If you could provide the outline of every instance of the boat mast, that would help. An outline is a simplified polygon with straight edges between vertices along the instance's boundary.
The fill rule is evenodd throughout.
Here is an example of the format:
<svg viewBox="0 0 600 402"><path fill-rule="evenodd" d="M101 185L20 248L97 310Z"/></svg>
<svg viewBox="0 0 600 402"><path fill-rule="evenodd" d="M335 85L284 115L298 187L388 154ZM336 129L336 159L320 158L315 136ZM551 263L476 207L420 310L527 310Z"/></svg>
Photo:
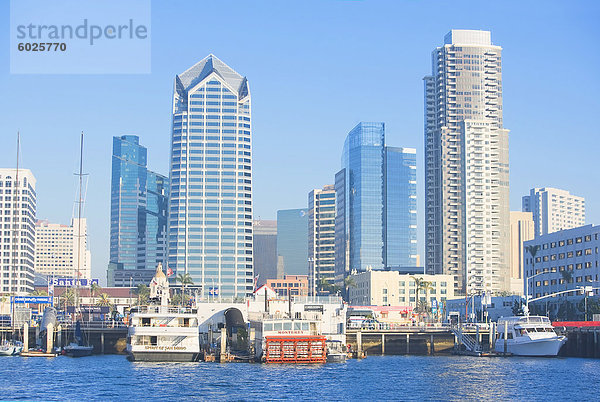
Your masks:
<svg viewBox="0 0 600 402"><path fill-rule="evenodd" d="M74 297L75 301L75 318L77 318L77 314L79 310L79 306L78 291L80 276L81 250L81 219L83 199L82 192L83 177L84 175L82 171L83 169L83 157L84 135L83 131L81 132L80 147L80 154L79 173L75 175L77 175L79 179L79 183L78 206L78 214L77 257L77 263L75 275Z"/></svg>
<svg viewBox="0 0 600 402"><path fill-rule="evenodd" d="M16 172L13 186L14 190L13 199L13 242L12 246L13 266L13 271L11 276L10 274L10 282L9 291L12 291L13 285L13 276L18 275L18 268L17 266L19 261L18 256L19 252L18 237L18 198L19 176L20 133L18 130L17 135L16 158ZM15 309L14 298L11 305L12 314L11 318L11 329L14 333ZM15 278L14 281L16 285L15 288L14 297L17 295L18 279Z"/></svg>

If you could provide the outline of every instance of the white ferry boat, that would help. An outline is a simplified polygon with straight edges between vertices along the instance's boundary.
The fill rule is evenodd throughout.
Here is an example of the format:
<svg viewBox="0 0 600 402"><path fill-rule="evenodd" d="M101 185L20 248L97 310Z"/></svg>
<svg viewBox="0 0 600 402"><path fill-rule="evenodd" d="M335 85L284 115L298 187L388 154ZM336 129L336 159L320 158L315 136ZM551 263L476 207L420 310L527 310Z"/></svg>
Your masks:
<svg viewBox="0 0 600 402"><path fill-rule="evenodd" d="M198 359L200 351L197 311L191 308L162 306L142 306L130 316L130 325L128 329L127 344L128 359L132 361L177 361L192 362Z"/></svg>
<svg viewBox="0 0 600 402"><path fill-rule="evenodd" d="M497 338L495 344L495 351L501 353L505 352L518 356L557 356L561 347L566 341L566 337L557 335L548 318L543 316L514 316L514 317L499 318L497 325ZM505 329L506 331L506 351L505 348Z"/></svg>
<svg viewBox="0 0 600 402"><path fill-rule="evenodd" d="M127 340L128 359L132 361L195 361L199 358L200 348L200 341L197 308L169 306L169 286L168 281L162 269L162 264L159 264L150 285L150 301L157 305L141 306L134 308L130 317Z"/></svg>

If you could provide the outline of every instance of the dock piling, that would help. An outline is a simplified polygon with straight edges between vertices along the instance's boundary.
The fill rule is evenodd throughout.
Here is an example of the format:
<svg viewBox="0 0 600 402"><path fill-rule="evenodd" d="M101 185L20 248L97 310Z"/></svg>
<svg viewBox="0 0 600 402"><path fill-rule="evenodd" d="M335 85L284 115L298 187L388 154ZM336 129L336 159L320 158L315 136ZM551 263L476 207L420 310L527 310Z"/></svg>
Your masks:
<svg viewBox="0 0 600 402"><path fill-rule="evenodd" d="M23 332L24 330L23 339L23 350L24 352L28 352L29 340L29 326L27 322L25 324L24 322Z"/></svg>
<svg viewBox="0 0 600 402"><path fill-rule="evenodd" d="M406 335L406 354L410 354L410 335L408 332Z"/></svg>
<svg viewBox="0 0 600 402"><path fill-rule="evenodd" d="M46 341L46 345L47 353L52 353L53 345L54 329L54 325L50 322L47 327Z"/></svg>
<svg viewBox="0 0 600 402"><path fill-rule="evenodd" d="M381 335L381 354L384 355L385 353L385 335L383 332Z"/></svg>
<svg viewBox="0 0 600 402"><path fill-rule="evenodd" d="M503 348L505 356L507 353L507 348L508 330L508 323L506 320L504 323L504 348Z"/></svg>
<svg viewBox="0 0 600 402"><path fill-rule="evenodd" d="M361 355L362 357L362 334L360 330L356 333L357 352L357 356L359 359Z"/></svg>

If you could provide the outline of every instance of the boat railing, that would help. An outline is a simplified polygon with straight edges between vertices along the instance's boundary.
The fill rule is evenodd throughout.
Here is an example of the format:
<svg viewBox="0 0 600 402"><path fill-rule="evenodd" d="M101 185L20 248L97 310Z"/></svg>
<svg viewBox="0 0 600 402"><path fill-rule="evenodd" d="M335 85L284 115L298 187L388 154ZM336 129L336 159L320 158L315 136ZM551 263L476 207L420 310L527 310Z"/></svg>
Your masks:
<svg viewBox="0 0 600 402"><path fill-rule="evenodd" d="M178 306L155 306L150 305L146 306L139 306L135 308L132 312L134 314L138 313L139 314L188 314L193 313L194 315L197 311L197 308Z"/></svg>

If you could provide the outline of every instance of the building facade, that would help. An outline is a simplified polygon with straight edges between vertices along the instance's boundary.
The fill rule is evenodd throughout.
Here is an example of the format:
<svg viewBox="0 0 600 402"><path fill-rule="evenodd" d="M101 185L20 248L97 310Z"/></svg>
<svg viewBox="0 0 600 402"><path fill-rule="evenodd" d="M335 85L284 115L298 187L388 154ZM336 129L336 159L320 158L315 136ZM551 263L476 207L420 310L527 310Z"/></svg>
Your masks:
<svg viewBox="0 0 600 402"><path fill-rule="evenodd" d="M585 201L583 197L571 195L568 191L554 188L545 187L545 188L532 188L529 195L522 197L522 211L532 213L535 227L535 235L539 236L567 229L578 227L585 225Z"/></svg>
<svg viewBox="0 0 600 402"><path fill-rule="evenodd" d="M267 281L266 285L272 289L276 292L278 296L282 297L295 296L307 296L309 292L308 285L308 275L286 275L280 279L271 279Z"/></svg>
<svg viewBox="0 0 600 402"><path fill-rule="evenodd" d="M557 297L575 296L581 287L592 286L594 295L600 295L599 283L600 279L600 226L587 225L581 227L559 231L540 236L524 243L526 251L530 247L538 248L534 258L529 251L525 252L525 274L527 282L525 283L524 294L529 294L530 298L536 298L563 291L571 290L574 292L564 293Z"/></svg>
<svg viewBox="0 0 600 402"><path fill-rule="evenodd" d="M166 177L147 169L147 149L139 143L139 137L134 135L126 135L113 138L111 192L110 256L107 282L109 286L136 286L140 284L148 285L158 264L166 261L167 210L169 189L169 183Z"/></svg>
<svg viewBox="0 0 600 402"><path fill-rule="evenodd" d="M87 222L85 218L78 219L74 218L69 226L40 220L35 223L35 272L50 277L91 279L91 253L88 247L87 236Z"/></svg>
<svg viewBox="0 0 600 402"><path fill-rule="evenodd" d="M534 239L534 224L532 214L528 212L510 211L510 237L511 241L510 246L510 281L511 279L510 289L511 293L518 295L523 295L524 278L523 276L525 255L524 242Z"/></svg>
<svg viewBox="0 0 600 402"><path fill-rule="evenodd" d="M454 276L454 291L458 294L471 294L489 291L497 292L509 289L509 215L508 192L509 187L508 144L508 131L503 128L502 111L502 92L501 47L492 44L490 31L453 30L444 38L444 45L432 51L432 75L424 77L425 91L425 138L426 236L425 263L428 273L442 273Z"/></svg>
<svg viewBox="0 0 600 402"><path fill-rule="evenodd" d="M446 300L454 297L452 276L446 275L405 274L395 271L381 271L371 270L350 276L355 284L349 288L350 304L364 306L409 306L416 307L418 297L419 302L426 302L430 307L434 304L442 303ZM428 282L431 286L427 289L420 289L417 297L416 283L414 278Z"/></svg>
<svg viewBox="0 0 600 402"><path fill-rule="evenodd" d="M3 201L0 205L0 216L2 220L2 235L0 239L0 250L2 250L2 258L0 266L0 273L1 281L0 294L5 295L13 294L24 295L34 290L35 254L35 230L37 197L36 192L36 180L32 172L27 169L2 168L0 172L0 196Z"/></svg>
<svg viewBox="0 0 600 402"><path fill-rule="evenodd" d="M222 297L245 297L253 293L252 172L251 97L247 80L212 54L177 76L174 84L170 177L168 265L178 274L188 273L196 286L201 286L205 293L216 292Z"/></svg>
<svg viewBox="0 0 600 402"><path fill-rule="evenodd" d="M385 123L360 122L347 136L342 154L342 168L335 176L336 207L335 238L335 278L337 286L342 287L344 278L354 271L364 272L369 269L380 270L386 267L404 267L417 265L416 190L416 150L409 148L385 147Z"/></svg>
<svg viewBox="0 0 600 402"><path fill-rule="evenodd" d="M335 189L333 185L327 185L320 189L315 189L310 192L308 196L308 267L309 295L315 295L321 293L332 293L332 287L335 281L335 215L336 211Z"/></svg>
<svg viewBox="0 0 600 402"><path fill-rule="evenodd" d="M307 208L297 209L281 210L277 211L277 254L281 261L284 274L289 275L308 275L308 212Z"/></svg>
<svg viewBox="0 0 600 402"><path fill-rule="evenodd" d="M254 273L256 280L256 287L265 284L267 280L279 278L283 276L283 272L278 272L277 255L277 221L273 220L253 220L253 241Z"/></svg>

